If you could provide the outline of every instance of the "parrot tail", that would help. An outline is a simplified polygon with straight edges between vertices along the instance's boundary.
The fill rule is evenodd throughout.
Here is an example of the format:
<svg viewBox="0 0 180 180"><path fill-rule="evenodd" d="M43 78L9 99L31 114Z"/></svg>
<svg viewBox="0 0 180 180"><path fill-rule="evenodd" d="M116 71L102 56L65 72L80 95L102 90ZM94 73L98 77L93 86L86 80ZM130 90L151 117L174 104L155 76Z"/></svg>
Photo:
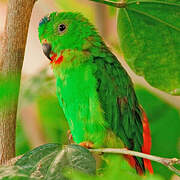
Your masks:
<svg viewBox="0 0 180 180"><path fill-rule="evenodd" d="M143 140L142 153L149 154L150 154L151 148L151 138L149 125L147 117L143 109L140 106L140 108L142 112L142 115L143 119L142 117L143 131ZM151 163L151 161L147 159L143 159L144 165L145 170L141 167L141 166L137 160L136 157L129 155L124 155L125 159L127 160L131 167L135 168L139 175L143 175L144 173L144 171L147 170L149 171L149 173L153 174L153 169Z"/></svg>
<svg viewBox="0 0 180 180"><path fill-rule="evenodd" d="M142 153L150 154L151 148L151 137L149 125L147 116L146 115L146 114L142 108L141 107L142 111L143 119L142 121L143 125L143 140ZM152 174L153 173L153 169L151 163L152 162L148 159L143 159L145 168L146 169Z"/></svg>

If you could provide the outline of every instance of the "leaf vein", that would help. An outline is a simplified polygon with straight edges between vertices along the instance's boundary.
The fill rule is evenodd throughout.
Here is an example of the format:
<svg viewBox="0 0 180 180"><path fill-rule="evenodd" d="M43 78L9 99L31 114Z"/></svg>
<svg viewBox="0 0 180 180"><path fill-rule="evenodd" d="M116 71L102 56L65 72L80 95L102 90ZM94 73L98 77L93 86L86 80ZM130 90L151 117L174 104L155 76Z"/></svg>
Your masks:
<svg viewBox="0 0 180 180"><path fill-rule="evenodd" d="M173 26L173 25L166 22L162 20L161 19L154 16L148 14L144 12L137 10L133 8L129 8L128 6L127 10L128 9L139 14L146 16L150 18L163 24L175 30L180 32L180 29L177 27Z"/></svg>
<svg viewBox="0 0 180 180"><path fill-rule="evenodd" d="M135 39L136 44L138 45L138 42L136 37L134 28L131 20L127 11L128 10L124 8L123 11L124 11L126 15L131 28L133 34Z"/></svg>

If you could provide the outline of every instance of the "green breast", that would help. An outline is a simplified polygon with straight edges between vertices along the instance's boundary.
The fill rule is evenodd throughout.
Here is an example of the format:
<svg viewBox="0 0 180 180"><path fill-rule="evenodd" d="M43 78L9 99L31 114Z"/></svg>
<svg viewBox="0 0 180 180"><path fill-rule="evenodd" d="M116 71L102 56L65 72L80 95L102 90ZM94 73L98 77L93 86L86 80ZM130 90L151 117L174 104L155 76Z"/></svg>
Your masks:
<svg viewBox="0 0 180 180"><path fill-rule="evenodd" d="M74 142L79 143L85 141L91 141L97 146L104 144L104 142L108 126L105 120L103 115L104 113L99 102L98 95L96 90L98 85L97 81L93 75L93 72L97 69L96 64L94 64L89 60L75 67L63 69L59 68L58 71L56 69L55 72L57 79L57 94L60 104L64 111L66 118L67 118ZM73 60L76 61L76 59Z"/></svg>

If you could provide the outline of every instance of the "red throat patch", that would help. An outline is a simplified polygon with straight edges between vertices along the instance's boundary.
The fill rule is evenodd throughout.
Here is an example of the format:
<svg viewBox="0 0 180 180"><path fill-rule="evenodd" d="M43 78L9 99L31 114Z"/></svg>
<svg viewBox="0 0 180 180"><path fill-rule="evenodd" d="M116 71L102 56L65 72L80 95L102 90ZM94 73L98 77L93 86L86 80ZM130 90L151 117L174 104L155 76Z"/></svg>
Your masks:
<svg viewBox="0 0 180 180"><path fill-rule="evenodd" d="M49 63L52 63L56 60L57 54L53 54L53 56L51 58L52 61Z"/></svg>
<svg viewBox="0 0 180 180"><path fill-rule="evenodd" d="M63 60L64 56L63 58L62 52L61 54L57 59L57 54L53 53L52 57L51 58L51 63L50 61L51 65L53 63L57 64L61 64Z"/></svg>
<svg viewBox="0 0 180 180"><path fill-rule="evenodd" d="M53 62L56 64L61 64L61 63L63 60L63 56L61 54L60 57L55 61Z"/></svg>

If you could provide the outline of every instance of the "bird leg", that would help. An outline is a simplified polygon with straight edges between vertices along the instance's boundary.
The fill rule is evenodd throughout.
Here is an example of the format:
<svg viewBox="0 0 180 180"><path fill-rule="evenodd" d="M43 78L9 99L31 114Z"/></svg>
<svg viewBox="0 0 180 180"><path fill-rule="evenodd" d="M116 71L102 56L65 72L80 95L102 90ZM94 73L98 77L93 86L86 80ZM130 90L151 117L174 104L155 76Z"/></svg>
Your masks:
<svg viewBox="0 0 180 180"><path fill-rule="evenodd" d="M93 143L89 141L84 141L80 143L79 144L79 145L84 147L88 149L92 149L93 147ZM68 130L67 133L68 139L70 144L73 143L74 143L72 135L70 130Z"/></svg>
<svg viewBox="0 0 180 180"><path fill-rule="evenodd" d="M70 144L73 143L74 143L72 135L70 130L67 131L68 140Z"/></svg>
<svg viewBox="0 0 180 180"><path fill-rule="evenodd" d="M85 141L80 143L79 144L79 145L84 147L88 149L92 149L93 147L93 143L89 141Z"/></svg>

